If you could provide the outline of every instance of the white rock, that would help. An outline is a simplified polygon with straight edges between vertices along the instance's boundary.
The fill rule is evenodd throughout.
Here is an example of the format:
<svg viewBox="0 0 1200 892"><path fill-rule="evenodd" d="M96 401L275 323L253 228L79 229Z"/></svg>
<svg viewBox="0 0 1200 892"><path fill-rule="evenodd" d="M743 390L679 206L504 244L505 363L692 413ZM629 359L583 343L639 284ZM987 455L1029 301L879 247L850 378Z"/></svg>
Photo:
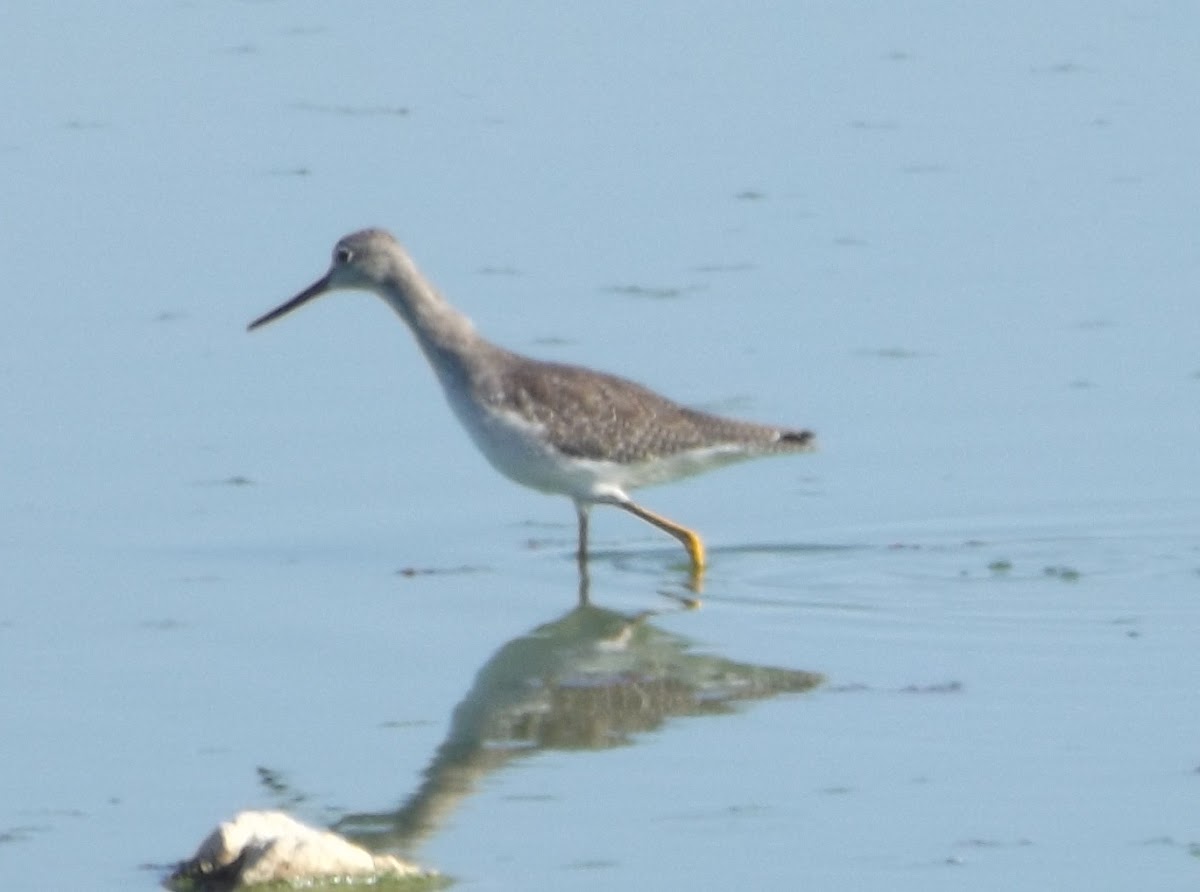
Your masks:
<svg viewBox="0 0 1200 892"><path fill-rule="evenodd" d="M193 858L182 866L176 875L202 876L227 871L233 874L224 878L238 885L252 885L273 882L341 877L366 878L386 876L427 876L435 873L390 855L374 855L333 832L310 827L281 812L273 811L243 811L229 821L223 822L202 842Z"/></svg>

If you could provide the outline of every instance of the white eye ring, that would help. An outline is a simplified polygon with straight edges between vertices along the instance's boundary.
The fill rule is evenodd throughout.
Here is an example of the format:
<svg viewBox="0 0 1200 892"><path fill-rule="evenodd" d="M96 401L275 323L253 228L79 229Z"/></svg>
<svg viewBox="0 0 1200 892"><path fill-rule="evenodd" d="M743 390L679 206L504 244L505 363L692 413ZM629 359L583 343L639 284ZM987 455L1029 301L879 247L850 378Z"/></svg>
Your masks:
<svg viewBox="0 0 1200 892"><path fill-rule="evenodd" d="M354 252L346 246L339 246L335 250L334 255L335 263L344 264L351 262L354 256Z"/></svg>

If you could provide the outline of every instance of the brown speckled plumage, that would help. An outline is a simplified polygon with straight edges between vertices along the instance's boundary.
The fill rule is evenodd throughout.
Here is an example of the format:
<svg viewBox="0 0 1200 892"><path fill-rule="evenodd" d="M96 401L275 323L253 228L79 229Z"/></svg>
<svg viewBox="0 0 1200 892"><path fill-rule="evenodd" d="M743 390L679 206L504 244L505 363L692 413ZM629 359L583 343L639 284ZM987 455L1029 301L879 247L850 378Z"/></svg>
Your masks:
<svg viewBox="0 0 1200 892"><path fill-rule="evenodd" d="M496 403L544 427L548 441L565 456L629 464L667 457L683 452L725 445L740 446L747 456L800 451L811 448L813 437L810 431L794 431L729 419L684 407L630 380L573 365L532 361L509 352L502 377L503 389Z"/></svg>

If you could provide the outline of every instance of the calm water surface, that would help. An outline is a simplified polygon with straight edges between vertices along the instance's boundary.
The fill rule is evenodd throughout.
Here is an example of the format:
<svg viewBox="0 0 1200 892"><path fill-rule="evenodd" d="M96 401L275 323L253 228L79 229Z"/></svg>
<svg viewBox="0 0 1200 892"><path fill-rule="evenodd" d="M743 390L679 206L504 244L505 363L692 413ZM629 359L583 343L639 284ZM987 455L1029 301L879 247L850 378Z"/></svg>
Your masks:
<svg viewBox="0 0 1200 892"><path fill-rule="evenodd" d="M1200 130L1179 104L1198 90L1193 41L1200 15L1188 5L781 6L753 11L675 3L597 7L270 3L78 4L13 8L0 35L5 91L0 143L7 323L0 329L0 387L8 413L0 443L0 697L6 705L0 765L0 859L8 888L150 889L217 822L246 807L276 807L413 856L478 889L656 887L1194 889L1199 876L1200 542L1196 219ZM578 612L570 504L511 486L483 463L456 425L404 327L370 296L339 294L251 338L244 324L318 276L338 235L372 223L393 228L433 279L497 341L529 353L617 370L698 406L817 428L823 453L740 467L644 495L643 502L704 532L714 557L701 611L684 611L677 545L619 512L595 512L591 610Z"/></svg>

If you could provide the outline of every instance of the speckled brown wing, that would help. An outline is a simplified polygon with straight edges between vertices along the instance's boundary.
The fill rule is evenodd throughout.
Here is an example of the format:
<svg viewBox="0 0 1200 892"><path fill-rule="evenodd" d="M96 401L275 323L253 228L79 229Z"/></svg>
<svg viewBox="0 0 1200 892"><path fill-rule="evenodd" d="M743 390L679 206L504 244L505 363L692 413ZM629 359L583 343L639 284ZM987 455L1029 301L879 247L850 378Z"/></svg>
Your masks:
<svg viewBox="0 0 1200 892"><path fill-rule="evenodd" d="M743 446L747 455L810 450L814 439L810 431L784 429L723 418L683 407L630 380L571 365L541 362L510 354L512 362L504 376L501 399L505 407L544 427L551 444L562 454L578 458L633 463L721 445Z"/></svg>

